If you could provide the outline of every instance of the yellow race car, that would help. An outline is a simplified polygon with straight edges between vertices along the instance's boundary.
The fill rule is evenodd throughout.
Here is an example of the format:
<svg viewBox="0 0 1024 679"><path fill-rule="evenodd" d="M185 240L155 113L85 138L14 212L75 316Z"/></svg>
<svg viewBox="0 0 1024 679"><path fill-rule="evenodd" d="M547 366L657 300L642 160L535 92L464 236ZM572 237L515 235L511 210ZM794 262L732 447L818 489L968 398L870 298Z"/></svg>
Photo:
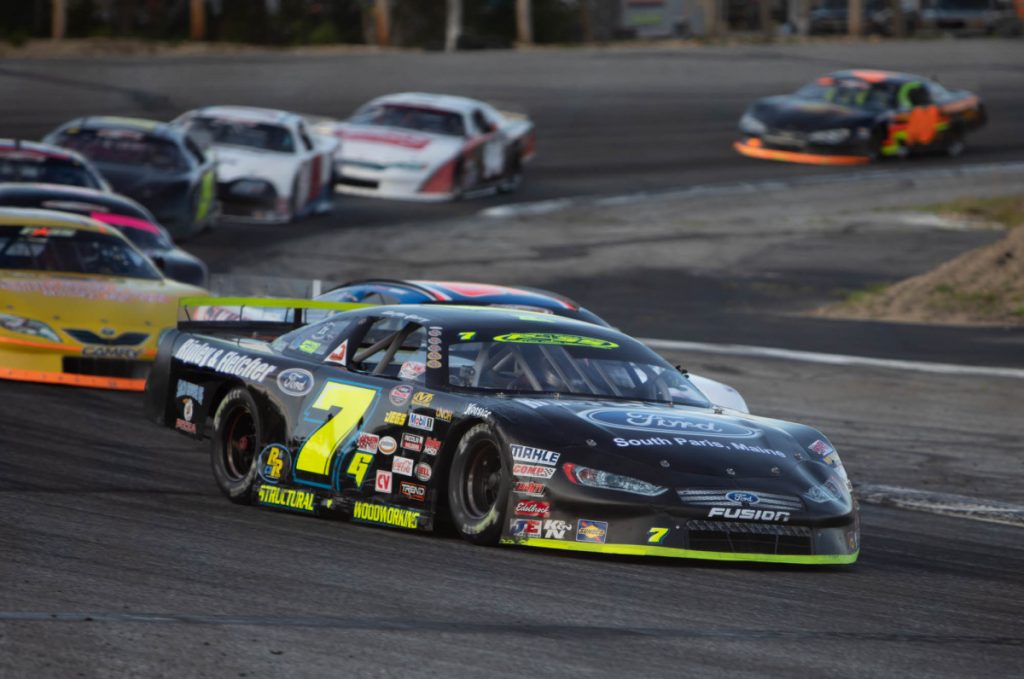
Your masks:
<svg viewBox="0 0 1024 679"><path fill-rule="evenodd" d="M46 210L0 209L0 379L67 384L86 387L142 391L162 330L176 325L179 298L207 294L203 289L165 279L151 261L115 229L89 218Z"/></svg>

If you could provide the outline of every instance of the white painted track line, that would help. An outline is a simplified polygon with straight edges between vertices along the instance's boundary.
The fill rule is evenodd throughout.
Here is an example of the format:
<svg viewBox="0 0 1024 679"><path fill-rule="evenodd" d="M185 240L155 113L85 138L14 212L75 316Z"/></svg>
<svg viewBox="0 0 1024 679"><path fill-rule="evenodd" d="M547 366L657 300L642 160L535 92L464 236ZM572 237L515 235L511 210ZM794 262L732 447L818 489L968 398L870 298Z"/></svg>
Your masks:
<svg viewBox="0 0 1024 679"><path fill-rule="evenodd" d="M728 344L718 344L670 340L637 338L652 349L659 350L678 351L768 358L843 366L860 366L951 375L968 375L1020 379L1024 379L1024 369L1004 367L977 366L902 360L873 358L869 357L792 350L770 347Z"/></svg>
<svg viewBox="0 0 1024 679"><path fill-rule="evenodd" d="M856 495L862 503L881 505L916 511L921 511L946 516L1024 527L1024 506L1003 502L950 494L938 493L885 485L862 484L856 487Z"/></svg>

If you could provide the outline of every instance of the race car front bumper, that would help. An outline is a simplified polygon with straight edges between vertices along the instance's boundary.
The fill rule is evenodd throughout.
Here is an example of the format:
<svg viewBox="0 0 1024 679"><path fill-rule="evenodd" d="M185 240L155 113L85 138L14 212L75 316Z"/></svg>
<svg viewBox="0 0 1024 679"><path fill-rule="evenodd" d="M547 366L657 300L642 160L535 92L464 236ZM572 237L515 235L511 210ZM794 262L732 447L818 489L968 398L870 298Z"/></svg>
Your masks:
<svg viewBox="0 0 1024 679"><path fill-rule="evenodd" d="M66 385L93 388L132 391L142 391L155 350L143 350L136 359L122 358L97 358L83 355L84 346L0 336L0 379Z"/></svg>
<svg viewBox="0 0 1024 679"><path fill-rule="evenodd" d="M748 137L734 143L734 149L742 155L753 158L786 162L822 165L856 165L871 163L871 156L856 154L819 152L815 150L796 150L773 147L764 143L759 137Z"/></svg>

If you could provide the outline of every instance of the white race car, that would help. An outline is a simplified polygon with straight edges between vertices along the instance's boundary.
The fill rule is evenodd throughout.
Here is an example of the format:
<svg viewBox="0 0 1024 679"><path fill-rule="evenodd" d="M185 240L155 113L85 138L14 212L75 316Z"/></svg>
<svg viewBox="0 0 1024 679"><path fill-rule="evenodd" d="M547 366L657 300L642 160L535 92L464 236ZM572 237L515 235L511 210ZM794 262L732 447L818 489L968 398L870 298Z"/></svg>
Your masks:
<svg viewBox="0 0 1024 679"><path fill-rule="evenodd" d="M329 211L332 207L332 159L339 146L338 139L313 132L301 115L285 111L250 107L212 106L186 112L171 124L186 128L194 139L206 144L215 151L218 162L218 197L222 204L222 214L234 218L271 223L285 223L302 216Z"/></svg>
<svg viewBox="0 0 1024 679"><path fill-rule="evenodd" d="M346 121L322 121L315 127L318 131L338 137L343 142L335 157L336 190L344 193L387 198L428 201L450 200L476 193L514 190L521 181L523 164L534 154L535 140L533 123L523 115L499 111L487 103L463 97L420 93L399 93L376 98L360 108Z"/></svg>

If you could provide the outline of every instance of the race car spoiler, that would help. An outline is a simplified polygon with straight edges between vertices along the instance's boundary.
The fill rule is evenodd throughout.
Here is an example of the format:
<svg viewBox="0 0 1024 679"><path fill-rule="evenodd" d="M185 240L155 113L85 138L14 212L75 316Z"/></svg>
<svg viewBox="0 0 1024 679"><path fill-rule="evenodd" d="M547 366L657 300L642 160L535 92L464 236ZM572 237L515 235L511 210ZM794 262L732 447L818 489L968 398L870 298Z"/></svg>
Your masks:
<svg viewBox="0 0 1024 679"><path fill-rule="evenodd" d="M191 332L224 333L256 333L270 335L279 335L307 324L307 310L346 311L374 306L360 303L334 302L285 298L218 297L186 297L180 299L177 326L179 330Z"/></svg>

